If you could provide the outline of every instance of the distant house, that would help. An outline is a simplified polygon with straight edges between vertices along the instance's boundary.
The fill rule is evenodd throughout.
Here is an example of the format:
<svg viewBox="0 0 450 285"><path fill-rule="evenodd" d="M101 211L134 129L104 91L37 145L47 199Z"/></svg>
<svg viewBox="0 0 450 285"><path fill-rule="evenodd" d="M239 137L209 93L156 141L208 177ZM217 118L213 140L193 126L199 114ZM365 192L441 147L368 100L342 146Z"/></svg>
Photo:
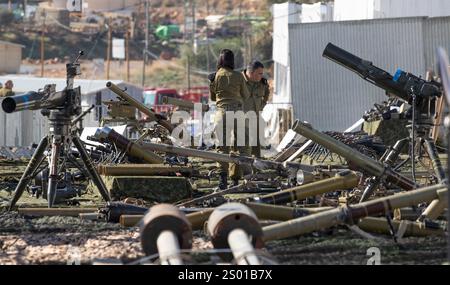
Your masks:
<svg viewBox="0 0 450 285"><path fill-rule="evenodd" d="M0 73L18 73L20 68L22 57L22 49L24 46L10 42L0 41Z"/></svg>
<svg viewBox="0 0 450 285"><path fill-rule="evenodd" d="M136 10L141 2L141 0L110 0L106 1L92 0L83 0L82 8L84 13L88 14L94 12L107 12L125 10L132 10L132 11ZM48 5L54 8L61 9L66 9L67 4L67 0L54 0L51 2L43 4Z"/></svg>

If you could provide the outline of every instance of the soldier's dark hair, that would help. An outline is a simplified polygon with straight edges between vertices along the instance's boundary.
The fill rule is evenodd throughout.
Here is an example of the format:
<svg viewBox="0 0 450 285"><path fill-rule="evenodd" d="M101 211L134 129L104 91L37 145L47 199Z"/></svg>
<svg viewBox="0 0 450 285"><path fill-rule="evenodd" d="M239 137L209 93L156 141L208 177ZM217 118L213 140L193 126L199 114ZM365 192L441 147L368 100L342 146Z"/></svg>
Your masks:
<svg viewBox="0 0 450 285"><path fill-rule="evenodd" d="M247 69L249 72L253 72L258 69L260 68L264 68L263 62L262 64L260 61L254 60L252 61L247 65Z"/></svg>
<svg viewBox="0 0 450 285"><path fill-rule="evenodd" d="M234 68L234 55L232 51L228 49L223 49L220 53L217 65L217 69L224 68L229 68L233 70Z"/></svg>

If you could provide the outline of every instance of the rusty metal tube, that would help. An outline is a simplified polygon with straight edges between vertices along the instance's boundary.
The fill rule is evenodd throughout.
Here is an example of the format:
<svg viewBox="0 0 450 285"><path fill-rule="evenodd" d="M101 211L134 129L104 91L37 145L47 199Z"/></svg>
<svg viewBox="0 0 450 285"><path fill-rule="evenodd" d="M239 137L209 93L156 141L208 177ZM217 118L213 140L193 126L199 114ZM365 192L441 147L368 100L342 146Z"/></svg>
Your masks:
<svg viewBox="0 0 450 285"><path fill-rule="evenodd" d="M78 214L87 213L94 213L98 212L98 208L18 208L18 211L19 215L36 216L66 216L77 217L80 215Z"/></svg>
<svg viewBox="0 0 450 285"><path fill-rule="evenodd" d="M332 207L304 208L292 207L248 202L244 204L254 211L259 220L265 220L284 221L332 209ZM185 215L186 217L191 224L192 230L202 230L206 221L214 210L214 208L206 208L206 209ZM120 224L125 227L132 227L137 226L142 219L144 215L121 215L120 220Z"/></svg>
<svg viewBox="0 0 450 285"><path fill-rule="evenodd" d="M355 172L349 171L342 171L344 172L337 173L334 177L315 182L274 193L255 198L253 199L257 202L269 204L280 204L305 199L305 198L326 193L340 189L342 190L346 189L350 189L357 186L359 182L360 177Z"/></svg>
<svg viewBox="0 0 450 285"><path fill-rule="evenodd" d="M160 164L164 162L163 158L152 152L148 151L144 149L139 145L129 140L112 129L108 127L98 128L94 136L101 142L108 141L113 143L119 148L127 153L131 156L141 159L149 163Z"/></svg>
<svg viewBox="0 0 450 285"><path fill-rule="evenodd" d="M141 112L148 116L152 121L156 121L159 124L164 127L171 132L172 132L174 128L170 122L166 120L158 118L158 116L151 110L142 103L138 101L128 94L122 90L116 85L113 83L109 81L106 85L111 91L118 95Z"/></svg>
<svg viewBox="0 0 450 285"><path fill-rule="evenodd" d="M376 176L385 176L387 181L405 190L412 190L417 186L413 181L397 173L390 168L386 167L381 163L370 158L353 149L345 144L333 138L314 129L310 126L297 120L293 125L292 129L299 134L319 144L350 161L370 174Z"/></svg>
<svg viewBox="0 0 450 285"><path fill-rule="evenodd" d="M299 235L326 228L336 225L346 223L351 224L360 219L371 215L384 214L395 209L409 206L424 202L431 201L438 198L443 199L447 199L447 190L446 185L439 184L432 186L423 188L412 191L361 203L350 206L345 206L292 220L269 226L263 228L265 241L272 240L281 239Z"/></svg>
<svg viewBox="0 0 450 285"><path fill-rule="evenodd" d="M214 248L219 249L225 249L229 248L233 251L232 255L228 253L219 253L218 255L225 260L229 260L234 256L239 262L243 259L247 259L248 256L256 258L254 255L254 248L259 248L263 247L262 237L263 233L261 227L257 218L253 211L245 205L237 203L226 203L216 208L210 216L206 228L208 234L211 238ZM243 230L243 235L240 231L235 232L236 229ZM240 246L239 243L244 244L244 248ZM235 234L229 237L231 233ZM252 237L249 241L248 237ZM230 245L230 237L232 243ZM251 261L247 260L248 264Z"/></svg>
<svg viewBox="0 0 450 285"><path fill-rule="evenodd" d="M433 169L437 178L439 182L440 183L444 183L446 180L446 176L445 171L439 158L437 149L434 143L431 139L426 139L423 141L427 153L432 162Z"/></svg>
<svg viewBox="0 0 450 285"><path fill-rule="evenodd" d="M403 148L409 143L409 139L405 138L396 142L394 146L383 160L385 164L386 165L390 167L393 165L398 158ZM371 177L368 184L363 192L363 193L360 199L359 203L366 201L373 193L378 186L381 181L382 177L380 176L374 176L372 177Z"/></svg>
<svg viewBox="0 0 450 285"><path fill-rule="evenodd" d="M417 220L418 221L422 221L425 219L435 220L436 219L444 213L445 209L447 206L447 200L435 199L430 203Z"/></svg>
<svg viewBox="0 0 450 285"><path fill-rule="evenodd" d="M192 167L184 166L170 166L162 164L123 164L121 165L98 165L97 168L99 174L107 176L143 176L166 175L180 172L183 173L192 173L193 170Z"/></svg>
<svg viewBox="0 0 450 285"><path fill-rule="evenodd" d="M146 213L140 224L140 236L142 248L145 254L149 256L159 253L162 263L169 264L173 262L177 264L182 262L179 255L180 249L190 249L192 246L192 229L184 213L174 206L169 204L159 204L152 207L151 210Z"/></svg>
<svg viewBox="0 0 450 285"><path fill-rule="evenodd" d="M201 106L201 110L202 112L206 112L209 111L209 106L205 104L192 102L193 101L184 100L166 96L162 96L162 102L165 104L177 106L185 110L194 110L197 103L198 104Z"/></svg>
<svg viewBox="0 0 450 285"><path fill-rule="evenodd" d="M400 227L406 227L403 236L417 236L421 237L434 235L435 236L445 236L445 231L441 228L431 228L426 225L426 223L417 222L404 220L400 221L396 220L392 220L391 223L397 233ZM363 230L376 233L390 234L390 227L386 219L387 218L383 218L367 217L358 222L357 226Z"/></svg>

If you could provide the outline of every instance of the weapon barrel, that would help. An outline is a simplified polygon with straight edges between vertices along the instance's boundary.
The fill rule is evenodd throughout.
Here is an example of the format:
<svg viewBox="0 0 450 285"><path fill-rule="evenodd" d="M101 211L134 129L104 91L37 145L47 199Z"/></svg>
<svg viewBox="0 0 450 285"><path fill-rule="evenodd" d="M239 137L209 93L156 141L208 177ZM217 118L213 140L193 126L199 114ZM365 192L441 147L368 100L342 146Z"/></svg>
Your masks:
<svg viewBox="0 0 450 285"><path fill-rule="evenodd" d="M201 107L203 112L207 112L209 110L209 106L205 104L197 103L191 102L193 101L184 100L166 96L163 96L162 98L162 102L165 104L177 106L183 109L190 110L194 110L195 106L195 104L201 104Z"/></svg>
<svg viewBox="0 0 450 285"><path fill-rule="evenodd" d="M48 108L61 105L64 101L64 92L57 92L53 93L46 97L46 94L38 92L31 91L26 93L19 95L7 97L2 101L2 108L6 113L10 113L25 110L35 110L39 109Z"/></svg>
<svg viewBox="0 0 450 285"><path fill-rule="evenodd" d="M400 84L393 80L393 76L387 72L377 67L373 66L372 62L364 60L330 43L328 44L323 52L323 57L327 58L344 67L356 73L364 79L381 88L390 93L394 94L407 101L410 99L410 96L405 92Z"/></svg>
<svg viewBox="0 0 450 285"><path fill-rule="evenodd" d="M78 116L72 120L71 125L75 125L76 124L81 120L89 113L95 108L95 105L91 105L88 109L83 112Z"/></svg>
<svg viewBox="0 0 450 285"><path fill-rule="evenodd" d="M340 189L347 189L356 187L358 185L360 178L355 172L349 171L344 171L330 178L304 185L295 187L271 194L266 195L259 197L253 198L257 201L261 203L272 204L281 204L291 202L326 193Z"/></svg>
<svg viewBox="0 0 450 285"><path fill-rule="evenodd" d="M263 204L250 202L244 204L253 210L257 217L261 220L266 220L285 221L308 215L332 209L332 207L303 208ZM201 230L204 228L204 224L214 210L214 208L206 208L199 211L185 215L191 224L193 230ZM122 215L120 218L120 224L125 227L133 227L137 225L143 217L145 215Z"/></svg>
<svg viewBox="0 0 450 285"><path fill-rule="evenodd" d="M100 141L104 141L106 140L114 143L117 147L126 152L130 155L134 157L139 158L147 162L155 164L160 164L164 162L162 158L156 154L152 152L144 150L140 145L133 142L129 140L112 129L108 127L103 127L105 128L98 129L94 136Z"/></svg>
<svg viewBox="0 0 450 285"><path fill-rule="evenodd" d="M167 175L177 173L182 173L191 174L193 171L192 167L186 166L170 166L162 164L123 164L119 165L98 165L97 168L99 174L109 176L146 176L163 175Z"/></svg>
<svg viewBox="0 0 450 285"><path fill-rule="evenodd" d="M438 184L432 186L423 188L408 192L398 194L391 196L365 202L350 206L345 206L292 220L269 226L264 228L264 241L270 240L281 239L296 236L331 227L332 226L344 223L352 224L364 217L381 214L385 214L394 210L394 209L416 205L423 202L427 202L436 199L447 199L447 186L442 184Z"/></svg>
<svg viewBox="0 0 450 285"><path fill-rule="evenodd" d="M364 60L354 55L347 51L336 46L329 42L323 52L322 56L331 60L355 72L359 75L363 77L365 76L363 68L365 63L372 65L372 62L364 62Z"/></svg>
<svg viewBox="0 0 450 285"><path fill-rule="evenodd" d="M152 121L156 121L156 122L164 127L169 131L173 131L174 127L171 125L169 121L161 119L159 119L155 113L143 104L135 99L131 96L122 90L116 85L109 81L106 85L110 90L125 100L131 105L138 109L141 112L148 116Z"/></svg>
<svg viewBox="0 0 450 285"><path fill-rule="evenodd" d="M441 228L437 228L429 227L426 222L403 221L393 220L391 222L396 233L401 226L406 228L403 236L445 236L445 231ZM367 231L377 233L386 234L390 235L391 230L386 218L365 217L356 225L364 231Z"/></svg>
<svg viewBox="0 0 450 285"><path fill-rule="evenodd" d="M253 162L253 159L249 157L241 157L224 154L193 149L173 146L172 145L151 143L142 143L143 148L149 150L153 151L170 153L183 156L196 157L215 161L227 163L234 163L241 164L246 162L250 164Z"/></svg>
<svg viewBox="0 0 450 285"><path fill-rule="evenodd" d="M294 131L319 144L350 161L370 174L376 176L380 176L385 175L387 181L405 190L410 190L416 188L416 184L412 181L390 169L384 166L383 164L376 161L371 158L364 155L341 142L333 138L314 129L308 125L297 120L294 124L292 128Z"/></svg>
<svg viewBox="0 0 450 285"><path fill-rule="evenodd" d="M98 208L18 208L18 212L20 215L33 216L39 217L42 216L68 216L77 217L79 214L84 213L94 213L98 212Z"/></svg>
<svg viewBox="0 0 450 285"><path fill-rule="evenodd" d="M256 159L252 157L234 155L230 154L230 155L218 153L186 148L163 144L147 143L142 143L143 148L153 151L170 153L183 156L196 157L219 162L230 163L235 163L239 165L252 165L256 168L261 169L272 169L276 170L281 171L285 169L306 169L310 170L313 168L303 165L297 163L289 162L285 164L278 162L273 161Z"/></svg>

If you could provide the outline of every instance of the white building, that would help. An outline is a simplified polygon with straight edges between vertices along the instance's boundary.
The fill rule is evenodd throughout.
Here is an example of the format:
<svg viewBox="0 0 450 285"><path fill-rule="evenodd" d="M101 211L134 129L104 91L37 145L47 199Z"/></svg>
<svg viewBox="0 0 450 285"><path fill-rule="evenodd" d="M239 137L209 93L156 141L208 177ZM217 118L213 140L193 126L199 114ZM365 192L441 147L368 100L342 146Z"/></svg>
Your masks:
<svg viewBox="0 0 450 285"><path fill-rule="evenodd" d="M418 17L422 16L431 17L435 17L450 16L450 1L446 0L334 0L334 21L357 20L387 18L412 17Z"/></svg>

